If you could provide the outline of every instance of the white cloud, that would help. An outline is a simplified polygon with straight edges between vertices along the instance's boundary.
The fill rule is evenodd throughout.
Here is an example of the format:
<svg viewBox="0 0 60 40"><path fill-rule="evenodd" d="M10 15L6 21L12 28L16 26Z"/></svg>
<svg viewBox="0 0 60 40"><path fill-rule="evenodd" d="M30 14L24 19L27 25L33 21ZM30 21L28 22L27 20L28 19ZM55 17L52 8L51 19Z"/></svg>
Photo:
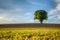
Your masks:
<svg viewBox="0 0 60 40"><path fill-rule="evenodd" d="M60 2L60 0L55 0L55 2L59 4Z"/></svg>
<svg viewBox="0 0 60 40"><path fill-rule="evenodd" d="M56 8L58 10L60 10L60 3L59 3Z"/></svg>
<svg viewBox="0 0 60 40"><path fill-rule="evenodd" d="M40 0L25 0L28 2L35 5L41 5L43 4L38 1Z"/></svg>
<svg viewBox="0 0 60 40"><path fill-rule="evenodd" d="M4 20L6 18L0 17L0 20Z"/></svg>
<svg viewBox="0 0 60 40"><path fill-rule="evenodd" d="M1 4L0 4L2 8L0 8L0 25L1 23L31 23L34 22L33 19L31 18L31 15L32 13L31 12L27 12L23 9L22 5L20 5L16 2L16 0L15 1L14 0L2 0L2 1L0 0ZM20 2L19 2L20 3ZM3 9L2 9L3 8Z"/></svg>
<svg viewBox="0 0 60 40"><path fill-rule="evenodd" d="M51 10L50 9L48 16L51 18L48 18L52 20L52 18L56 18L56 19L55 23L60 23L60 0L55 0L55 1L57 4L56 8ZM59 22L58 21L59 19Z"/></svg>
<svg viewBox="0 0 60 40"><path fill-rule="evenodd" d="M60 20L60 15L58 15L58 19Z"/></svg>
<svg viewBox="0 0 60 40"><path fill-rule="evenodd" d="M23 10L19 8L14 8L16 9L8 10L0 9L0 24L7 23L33 23L34 21L35 20L31 19L31 15L32 13L31 12L27 12L23 14L22 10L23 12Z"/></svg>

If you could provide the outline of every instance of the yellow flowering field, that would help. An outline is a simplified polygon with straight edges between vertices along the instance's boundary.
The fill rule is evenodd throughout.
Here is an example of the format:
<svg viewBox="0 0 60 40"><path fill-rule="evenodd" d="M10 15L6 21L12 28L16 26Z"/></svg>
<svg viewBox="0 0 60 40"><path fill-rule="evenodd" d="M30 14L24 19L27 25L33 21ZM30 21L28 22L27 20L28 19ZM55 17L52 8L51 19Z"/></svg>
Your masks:
<svg viewBox="0 0 60 40"><path fill-rule="evenodd" d="M60 28L0 28L0 40L60 40Z"/></svg>

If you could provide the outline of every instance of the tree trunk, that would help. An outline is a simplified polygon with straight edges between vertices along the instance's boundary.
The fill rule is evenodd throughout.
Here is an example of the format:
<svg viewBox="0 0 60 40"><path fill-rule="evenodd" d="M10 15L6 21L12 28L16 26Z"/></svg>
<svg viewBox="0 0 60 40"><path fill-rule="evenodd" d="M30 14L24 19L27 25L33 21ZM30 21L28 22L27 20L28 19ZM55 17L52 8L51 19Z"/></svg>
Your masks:
<svg viewBox="0 0 60 40"><path fill-rule="evenodd" d="M41 25L42 23L43 25L43 20L39 20Z"/></svg>
<svg viewBox="0 0 60 40"><path fill-rule="evenodd" d="M41 24L44 24L42 22L41 20Z"/></svg>
<svg viewBox="0 0 60 40"><path fill-rule="evenodd" d="M43 20L40 20L40 23L43 24Z"/></svg>

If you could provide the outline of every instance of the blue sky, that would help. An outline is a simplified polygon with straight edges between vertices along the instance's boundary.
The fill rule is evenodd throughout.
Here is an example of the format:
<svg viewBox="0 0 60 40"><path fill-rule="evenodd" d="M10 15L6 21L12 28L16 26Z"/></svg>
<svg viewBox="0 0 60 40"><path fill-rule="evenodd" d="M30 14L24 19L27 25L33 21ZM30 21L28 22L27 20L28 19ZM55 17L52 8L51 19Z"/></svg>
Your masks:
<svg viewBox="0 0 60 40"><path fill-rule="evenodd" d="M44 20L44 23L60 23L60 0L0 0L0 24L4 24L17 23L39 23L39 21L37 20L34 21L34 12L37 10L46 10L48 13L48 20Z"/></svg>

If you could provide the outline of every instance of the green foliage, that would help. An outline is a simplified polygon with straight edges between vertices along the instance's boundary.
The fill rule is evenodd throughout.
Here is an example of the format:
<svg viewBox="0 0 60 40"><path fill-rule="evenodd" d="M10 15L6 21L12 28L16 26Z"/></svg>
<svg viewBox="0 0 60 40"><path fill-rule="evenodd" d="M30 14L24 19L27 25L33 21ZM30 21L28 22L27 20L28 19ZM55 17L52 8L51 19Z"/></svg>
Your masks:
<svg viewBox="0 0 60 40"><path fill-rule="evenodd" d="M36 20L36 19L40 21L42 24L43 20L47 20L48 16L47 18L47 12L44 10L37 10L36 12L35 10L34 16L34 20Z"/></svg>

